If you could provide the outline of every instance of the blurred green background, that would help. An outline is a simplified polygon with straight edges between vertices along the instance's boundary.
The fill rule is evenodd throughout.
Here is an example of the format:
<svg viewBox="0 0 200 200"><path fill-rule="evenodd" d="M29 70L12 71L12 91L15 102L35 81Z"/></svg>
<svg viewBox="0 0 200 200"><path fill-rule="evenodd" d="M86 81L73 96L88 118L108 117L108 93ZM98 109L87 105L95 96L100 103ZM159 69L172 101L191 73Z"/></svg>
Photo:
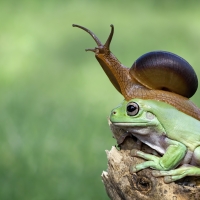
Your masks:
<svg viewBox="0 0 200 200"><path fill-rule="evenodd" d="M73 23L82 25L92 30L102 42L106 41L109 32L111 23L115 25L115 33L110 49L125 66L130 66L140 56L148 51L159 50L166 50L177 54L183 57L193 66L200 78L200 47L199 43L200 39L200 1L163 1L155 0L135 1L77 0L32 0L2 1L0 3L0 200L61 200L67 199L71 200L108 199L101 178L101 172L107 168L105 149L110 149L115 142L111 135L107 122L110 110L119 104L124 99L114 88L111 84L91 52L85 53L84 48L92 48L97 45L88 34L78 28L72 28ZM200 89L192 99L199 106Z"/></svg>

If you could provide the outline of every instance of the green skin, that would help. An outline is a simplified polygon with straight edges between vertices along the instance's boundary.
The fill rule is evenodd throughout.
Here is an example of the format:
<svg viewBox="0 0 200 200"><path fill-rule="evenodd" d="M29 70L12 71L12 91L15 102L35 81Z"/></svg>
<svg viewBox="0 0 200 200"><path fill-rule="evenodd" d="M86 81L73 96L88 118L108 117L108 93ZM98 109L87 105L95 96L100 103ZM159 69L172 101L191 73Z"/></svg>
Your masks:
<svg viewBox="0 0 200 200"><path fill-rule="evenodd" d="M155 170L151 173L156 177L164 176L164 182L169 183L180 179L186 176L200 176L200 132L199 134L200 126L200 121L178 110L172 106L166 103L154 100L133 99L128 102L124 101L116 108L112 110L110 117L112 124L121 128L132 134L142 142L154 149L162 155L161 157L145 153L139 150L133 149L130 154L144 159L148 161L131 167L130 170L132 174L138 171L149 167ZM133 114L129 112L127 107L131 102L135 102L139 107L138 113Z"/></svg>

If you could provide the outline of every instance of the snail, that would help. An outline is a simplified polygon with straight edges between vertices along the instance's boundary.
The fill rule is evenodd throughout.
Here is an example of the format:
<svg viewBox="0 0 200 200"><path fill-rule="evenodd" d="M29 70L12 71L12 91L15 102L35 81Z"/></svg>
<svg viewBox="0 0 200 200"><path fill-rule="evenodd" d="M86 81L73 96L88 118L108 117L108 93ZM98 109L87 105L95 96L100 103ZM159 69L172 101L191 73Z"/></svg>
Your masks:
<svg viewBox="0 0 200 200"><path fill-rule="evenodd" d="M110 45L114 32L114 27L115 26L111 25L111 31L109 36L105 44L103 45L94 33L88 29L84 27L79 25L74 24L71 26L82 29L90 34L98 46L93 49L86 49L86 51L90 51L94 52L96 58L112 83L117 90L122 94L127 101L134 98L147 99L151 99L165 102L173 106L177 109L199 120L200 120L200 110L193 102L188 99L195 94L198 87L198 81L197 76L194 70L190 64L184 59L177 55L169 52L163 51L155 51L147 53L138 58L133 64L131 68L125 67L113 54L110 50Z"/></svg>

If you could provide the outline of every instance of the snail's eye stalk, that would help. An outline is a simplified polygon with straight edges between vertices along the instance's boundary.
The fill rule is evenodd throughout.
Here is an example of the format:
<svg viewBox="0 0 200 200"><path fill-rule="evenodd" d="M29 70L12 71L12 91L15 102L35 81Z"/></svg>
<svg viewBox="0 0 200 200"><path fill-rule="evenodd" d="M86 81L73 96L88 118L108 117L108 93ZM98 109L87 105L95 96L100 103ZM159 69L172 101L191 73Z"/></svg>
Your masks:
<svg viewBox="0 0 200 200"><path fill-rule="evenodd" d="M109 36L104 46L105 47L109 50L111 41L112 41L113 36L114 32L114 25L111 24L110 27L111 27L111 31Z"/></svg>
<svg viewBox="0 0 200 200"><path fill-rule="evenodd" d="M86 28L82 26L76 24L72 24L73 27L77 27L89 33L95 41L99 48L99 46L102 46L102 44L95 34L93 32Z"/></svg>

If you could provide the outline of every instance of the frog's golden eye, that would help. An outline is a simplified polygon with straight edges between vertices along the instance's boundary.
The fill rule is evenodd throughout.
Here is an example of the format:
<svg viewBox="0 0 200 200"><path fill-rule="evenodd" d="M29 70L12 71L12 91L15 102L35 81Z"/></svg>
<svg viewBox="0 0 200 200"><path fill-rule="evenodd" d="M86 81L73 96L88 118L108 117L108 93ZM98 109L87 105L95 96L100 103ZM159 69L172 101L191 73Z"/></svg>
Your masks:
<svg viewBox="0 0 200 200"><path fill-rule="evenodd" d="M129 102L131 103L128 103L126 110L127 110L127 114L130 116L135 116L139 111L139 105L138 104L134 102Z"/></svg>

